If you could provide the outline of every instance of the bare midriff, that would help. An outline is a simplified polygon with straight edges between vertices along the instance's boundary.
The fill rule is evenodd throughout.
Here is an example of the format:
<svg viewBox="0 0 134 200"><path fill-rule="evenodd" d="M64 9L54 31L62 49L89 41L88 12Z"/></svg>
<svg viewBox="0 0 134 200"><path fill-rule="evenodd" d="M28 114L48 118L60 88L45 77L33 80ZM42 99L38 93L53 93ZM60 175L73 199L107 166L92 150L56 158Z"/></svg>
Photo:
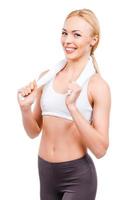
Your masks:
<svg viewBox="0 0 134 200"><path fill-rule="evenodd" d="M44 115L43 118L43 127L40 144L39 149L39 156L44 159L50 162L62 162L76 159L80 158L86 153L87 149L85 145L83 144L81 135L77 128L75 122L64 118L53 116L48 115Z"/></svg>

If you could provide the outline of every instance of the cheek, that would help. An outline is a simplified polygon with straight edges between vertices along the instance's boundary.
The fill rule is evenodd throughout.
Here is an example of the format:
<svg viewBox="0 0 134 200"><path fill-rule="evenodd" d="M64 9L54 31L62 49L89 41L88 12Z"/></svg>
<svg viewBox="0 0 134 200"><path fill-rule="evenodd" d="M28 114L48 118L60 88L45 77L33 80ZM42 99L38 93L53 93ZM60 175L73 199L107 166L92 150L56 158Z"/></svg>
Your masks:
<svg viewBox="0 0 134 200"><path fill-rule="evenodd" d="M65 40L62 36L60 39L61 44L63 45L65 42Z"/></svg>
<svg viewBox="0 0 134 200"><path fill-rule="evenodd" d="M79 42L79 45L80 49L84 51L85 50L89 49L90 46L89 41L85 40L83 40Z"/></svg>

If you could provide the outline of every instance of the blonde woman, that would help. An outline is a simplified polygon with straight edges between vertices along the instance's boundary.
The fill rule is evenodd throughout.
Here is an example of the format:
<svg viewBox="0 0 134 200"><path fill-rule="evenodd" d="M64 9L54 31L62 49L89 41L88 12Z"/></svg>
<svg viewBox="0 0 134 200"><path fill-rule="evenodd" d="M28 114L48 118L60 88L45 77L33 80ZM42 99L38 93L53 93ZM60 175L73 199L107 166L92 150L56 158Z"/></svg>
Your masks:
<svg viewBox="0 0 134 200"><path fill-rule="evenodd" d="M98 159L102 157L106 154L109 144L109 139L108 135L109 129L109 119L111 102L110 89L106 81L100 75L94 55L94 52L99 42L100 32L99 23L95 15L91 10L85 9L73 11L66 17L62 31L61 42L66 58L66 63L63 67L54 77L51 81L39 88L37 88L37 84L35 80L31 82L25 87L20 89L17 94L22 116L23 124L26 131L30 138L36 138L42 131L38 157L38 164L40 184L40 196L41 200L94 200L96 196L97 186L97 175L94 163L87 151L88 150ZM81 77L86 78L84 83L81 87L78 83ZM39 75L39 79L49 71L47 70ZM25 99L20 101L19 97L20 93ZM30 106L34 103L34 108L32 111Z"/></svg>

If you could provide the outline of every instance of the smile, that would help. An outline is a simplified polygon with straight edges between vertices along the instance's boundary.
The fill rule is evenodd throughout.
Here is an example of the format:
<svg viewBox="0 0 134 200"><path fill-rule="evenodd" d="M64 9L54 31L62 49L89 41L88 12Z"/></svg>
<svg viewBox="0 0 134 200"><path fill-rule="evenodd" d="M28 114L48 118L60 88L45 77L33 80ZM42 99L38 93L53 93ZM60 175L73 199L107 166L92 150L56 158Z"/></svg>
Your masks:
<svg viewBox="0 0 134 200"><path fill-rule="evenodd" d="M66 53L68 53L69 54L74 52L77 48L67 47L65 49Z"/></svg>

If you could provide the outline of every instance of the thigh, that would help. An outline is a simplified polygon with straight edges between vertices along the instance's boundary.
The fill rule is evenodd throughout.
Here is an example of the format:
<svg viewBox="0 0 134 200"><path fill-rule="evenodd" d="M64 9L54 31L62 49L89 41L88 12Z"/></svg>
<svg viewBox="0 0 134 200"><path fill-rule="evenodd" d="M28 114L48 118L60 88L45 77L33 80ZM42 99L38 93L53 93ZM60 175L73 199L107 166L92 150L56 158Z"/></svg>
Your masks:
<svg viewBox="0 0 134 200"><path fill-rule="evenodd" d="M80 176L79 179L79 183L75 188L74 192L70 193L71 192L65 192L63 197L62 200L77 200L75 199L80 200L95 200L97 188L97 177L96 170L94 166L95 165L90 165L90 169L85 173Z"/></svg>
<svg viewBox="0 0 134 200"><path fill-rule="evenodd" d="M62 199L63 200L77 200L75 199L80 200L95 200L95 198L90 196L83 197L78 194L70 193L65 193ZM85 195L84 194L84 196L85 196Z"/></svg>
<svg viewBox="0 0 134 200"><path fill-rule="evenodd" d="M51 165L50 165L43 161L43 159L39 158L38 161L38 169L39 173L40 189L40 200L57 200L57 193L55 189L55 185L54 181L53 170L52 171Z"/></svg>

